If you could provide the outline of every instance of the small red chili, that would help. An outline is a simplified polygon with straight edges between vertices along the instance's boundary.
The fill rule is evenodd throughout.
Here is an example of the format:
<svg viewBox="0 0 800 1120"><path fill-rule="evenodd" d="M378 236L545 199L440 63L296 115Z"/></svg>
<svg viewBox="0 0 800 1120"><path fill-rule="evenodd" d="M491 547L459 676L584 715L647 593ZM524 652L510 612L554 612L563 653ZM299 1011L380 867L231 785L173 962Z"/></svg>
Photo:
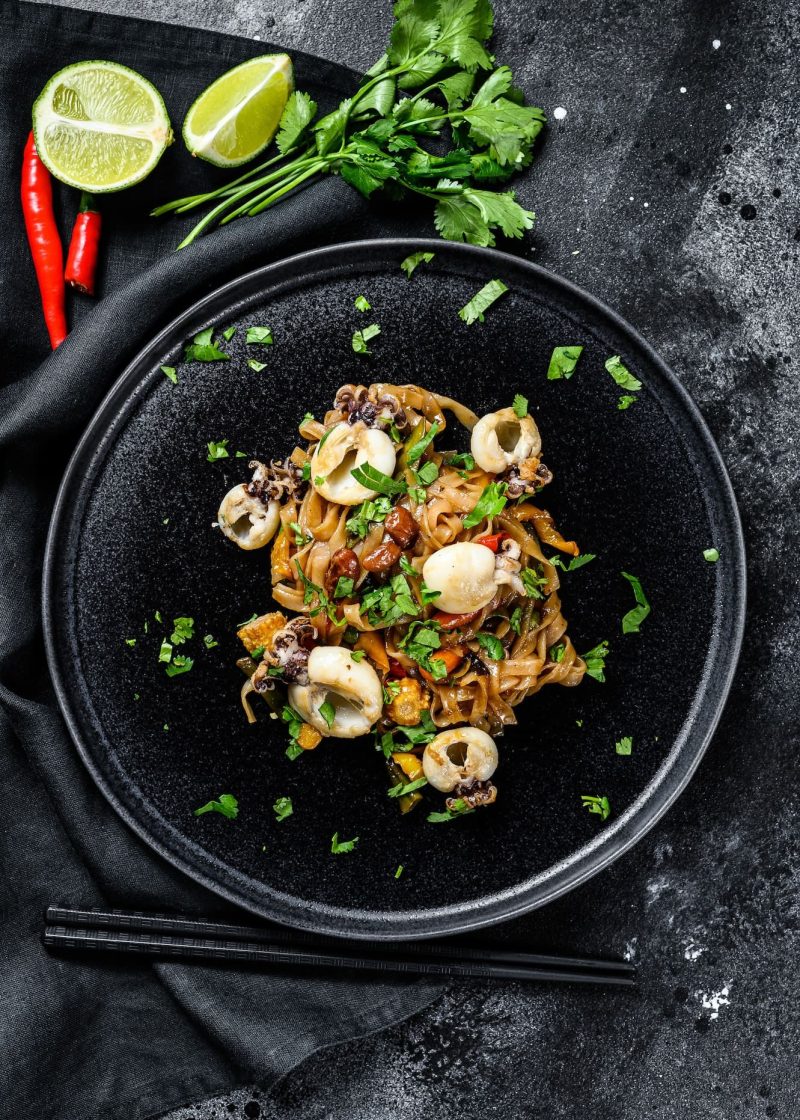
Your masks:
<svg viewBox="0 0 800 1120"><path fill-rule="evenodd" d="M21 181L21 200L27 236L35 269L46 324L52 348L57 348L67 335L63 265L63 252L53 210L51 176L36 152L33 133L30 132L24 151Z"/></svg>
<svg viewBox="0 0 800 1120"><path fill-rule="evenodd" d="M510 535L506 532L497 532L499 533L484 536L475 540L474 543L483 545L491 550L492 552L497 553L501 542Z"/></svg>
<svg viewBox="0 0 800 1120"><path fill-rule="evenodd" d="M95 283L102 219L92 196L87 192L82 192L78 214L76 216L66 263L65 279L68 284L84 294L95 295Z"/></svg>

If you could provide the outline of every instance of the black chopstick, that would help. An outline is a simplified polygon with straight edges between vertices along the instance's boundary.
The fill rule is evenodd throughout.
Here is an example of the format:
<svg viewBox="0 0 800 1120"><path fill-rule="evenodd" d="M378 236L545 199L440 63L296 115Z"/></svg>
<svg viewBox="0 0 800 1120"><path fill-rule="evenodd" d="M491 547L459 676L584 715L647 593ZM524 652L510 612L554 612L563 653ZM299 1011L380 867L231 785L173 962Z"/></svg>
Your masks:
<svg viewBox="0 0 800 1120"><path fill-rule="evenodd" d="M462 978L573 982L630 987L635 985L633 966L626 962L520 952L447 943L420 942L407 944L344 941L331 938L323 939L286 930L216 923L194 919L116 910L82 910L52 906L48 908L43 942L50 948L68 951L106 951L160 957L309 967Z"/></svg>

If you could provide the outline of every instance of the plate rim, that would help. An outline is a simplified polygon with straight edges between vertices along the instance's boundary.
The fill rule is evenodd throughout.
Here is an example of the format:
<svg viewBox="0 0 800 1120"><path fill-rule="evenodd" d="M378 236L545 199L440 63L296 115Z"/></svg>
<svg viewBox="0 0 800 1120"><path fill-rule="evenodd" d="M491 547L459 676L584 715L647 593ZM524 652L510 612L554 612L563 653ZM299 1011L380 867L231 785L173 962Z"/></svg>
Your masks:
<svg viewBox="0 0 800 1120"><path fill-rule="evenodd" d="M41 605L46 658L58 706L79 755L96 785L120 817L148 847L195 882L261 918L293 928L350 939L395 940L464 933L512 919L564 896L616 861L648 833L676 801L694 775L719 724L737 670L744 634L747 599L746 550L740 514L726 465L697 404L677 376L636 328L600 299L564 277L522 257L496 249L431 238L391 237L348 241L305 250L238 274L194 301L138 347L92 413L70 457L60 483L49 522L43 562ZM698 438L718 488L713 505L730 536L726 559L729 575L725 585L714 593L723 597L714 619L727 618L728 640L700 681L687 720L715 693L703 736L693 745L691 727L677 752L678 738L660 768L624 813L592 840L542 872L548 879L533 887L517 887L464 904L420 910L364 911L319 903L287 904L279 917L236 889L235 868L229 886L149 830L117 793L87 747L59 664L53 591L57 576L60 528L69 517L69 493L87 449L97 446L96 431L117 398L150 353L183 326L204 317L203 312L222 301L235 302L235 290L268 279L270 274L291 269L302 275L316 260L372 252L378 257L420 250L451 254L523 270L590 307L639 348L669 385ZM99 432L101 438L108 430L108 423Z"/></svg>

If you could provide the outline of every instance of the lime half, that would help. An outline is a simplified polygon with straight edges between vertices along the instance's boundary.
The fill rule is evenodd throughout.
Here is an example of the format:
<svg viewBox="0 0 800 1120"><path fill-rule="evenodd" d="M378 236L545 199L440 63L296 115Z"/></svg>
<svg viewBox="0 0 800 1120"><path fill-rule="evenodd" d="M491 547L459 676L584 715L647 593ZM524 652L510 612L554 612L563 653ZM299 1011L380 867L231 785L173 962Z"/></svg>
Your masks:
<svg viewBox="0 0 800 1120"><path fill-rule="evenodd" d="M183 125L183 138L190 153L220 167L238 166L252 159L268 145L275 134L289 95L293 89L293 69L290 57L285 54L258 56L228 71L206 88L189 109Z"/></svg>
<svg viewBox="0 0 800 1120"><path fill-rule="evenodd" d="M33 128L37 152L52 174L65 183L93 193L116 191L138 182L153 170L172 138L170 123L163 100L154 86L137 72L114 62L97 60L78 63L61 70L51 78L33 106Z"/></svg>

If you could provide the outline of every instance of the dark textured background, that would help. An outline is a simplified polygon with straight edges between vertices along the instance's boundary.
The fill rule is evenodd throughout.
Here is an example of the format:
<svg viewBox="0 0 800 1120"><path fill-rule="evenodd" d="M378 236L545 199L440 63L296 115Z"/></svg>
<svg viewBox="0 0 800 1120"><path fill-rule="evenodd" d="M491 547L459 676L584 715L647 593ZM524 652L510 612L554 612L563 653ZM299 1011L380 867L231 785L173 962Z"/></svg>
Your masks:
<svg viewBox="0 0 800 1120"><path fill-rule="evenodd" d="M797 1115L800 1030L796 977L800 904L797 771L798 657L796 546L798 523L797 263L799 234L797 131L797 5L662 1L658 3L498 0L496 47L534 103L568 112L553 125L520 195L539 215L533 258L606 299L649 338L695 396L723 451L740 501L750 553L751 604L747 651L723 724L692 785L666 819L629 856L566 900L517 923L521 934L596 950L624 948L641 965L642 989L635 997L549 988L461 986L421 1015L385 1034L317 1055L267 1094L252 1089L171 1115L170 1120L228 1117L351 1120L591 1116L598 1120L702 1120ZM260 37L364 67L382 51L391 15L382 0L140 0L136 14ZM82 0L83 6L129 13L125 0Z"/></svg>

